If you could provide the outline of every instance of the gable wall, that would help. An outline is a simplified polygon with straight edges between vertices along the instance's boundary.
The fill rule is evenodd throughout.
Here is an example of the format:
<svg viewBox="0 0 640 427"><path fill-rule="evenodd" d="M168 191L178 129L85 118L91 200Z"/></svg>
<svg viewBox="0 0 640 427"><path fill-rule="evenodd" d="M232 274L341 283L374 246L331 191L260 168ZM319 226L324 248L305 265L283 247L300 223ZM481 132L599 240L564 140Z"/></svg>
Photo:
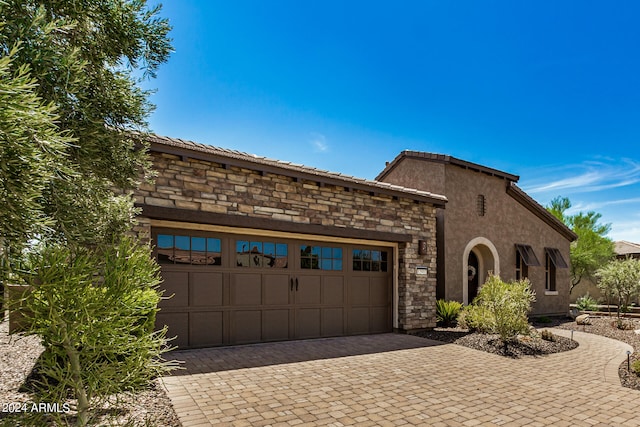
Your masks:
<svg viewBox="0 0 640 427"><path fill-rule="evenodd" d="M464 169L454 165L446 165L446 194L449 200L445 214L445 235L447 298L461 300L463 292L463 253L467 244L476 237L485 237L495 245L500 259L500 276L505 280L515 280L516 251L514 245L517 243L531 245L542 266L529 268L529 278L538 298L532 314L565 314L568 308L570 269L556 269L557 295L545 295L545 246L559 249L567 262L569 262L569 241L506 193L507 180ZM478 216L477 211L477 197L480 193L485 196L486 208L485 216Z"/></svg>

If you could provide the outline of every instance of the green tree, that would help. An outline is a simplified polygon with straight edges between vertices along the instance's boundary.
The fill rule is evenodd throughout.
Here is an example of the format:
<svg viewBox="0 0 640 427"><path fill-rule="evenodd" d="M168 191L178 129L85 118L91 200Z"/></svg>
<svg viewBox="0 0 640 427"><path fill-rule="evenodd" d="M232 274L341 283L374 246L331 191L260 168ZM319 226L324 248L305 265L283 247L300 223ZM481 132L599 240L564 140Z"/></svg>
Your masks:
<svg viewBox="0 0 640 427"><path fill-rule="evenodd" d="M148 100L150 92L140 89L141 78L154 77L158 66L167 60L171 49L168 20L158 17L160 6L149 8L144 0L0 0L0 195L4 207L1 215L2 279L30 285L33 291L22 302L27 310L35 313L28 332L40 335L45 345L42 370L57 382L40 384L36 394L45 399L54 389L74 391L77 404L79 426L87 424L94 399L147 382L151 373L164 369L158 361L164 335L153 333L148 320L160 295L154 287L157 266L150 256L150 247L131 243L126 237L136 214L130 192L142 177L151 175L146 145L147 118L153 107ZM146 328L136 328L132 321L145 323Z"/></svg>
<svg viewBox="0 0 640 427"><path fill-rule="evenodd" d="M56 171L61 170L64 164L64 151L68 148L70 140L62 135L55 124L57 117L54 104L44 102L35 92L37 85L35 80L29 74L29 68L26 64L18 67L12 66L18 48L14 48L5 56L0 57L0 202L2 208L0 212L0 248L5 248L5 253L11 249L18 252L26 242L45 231L46 222L43 217L41 198L42 193L50 181L55 178Z"/></svg>
<svg viewBox="0 0 640 427"><path fill-rule="evenodd" d="M571 207L571 203L567 197L556 197L546 209L576 233L578 237L571 245L570 250L571 272L571 283L570 292L585 278L593 280L595 272L614 257L614 242L606 236L610 230L610 224L600 224L601 214L591 211L585 213L581 212L570 216L565 212Z"/></svg>
<svg viewBox="0 0 640 427"><path fill-rule="evenodd" d="M154 76L158 66L167 60L171 48L168 33L170 29L167 20L158 18L159 6L149 10L144 0L117 1L105 0L70 1L66 0L0 0L0 53L11 57L8 73L12 76L21 75L31 83L31 90L47 107L56 131L73 141L64 151L64 159L53 165L54 174L44 181L36 180L32 189L24 194L41 195L35 214L41 211L49 220L47 237L70 243L91 244L108 241L130 227L134 212L127 194L115 196L111 188L132 189L149 165L142 131L147 129L146 119L152 108L148 100L149 92L142 90L135 75ZM14 182L21 182L21 175L8 176L7 187L18 188ZM37 151L26 157L28 164L39 162ZM23 140L22 148L38 145L37 137L29 141ZM19 153L10 151L6 154L12 161L19 157ZM29 129L25 124L17 123L20 128ZM72 173L61 173L65 168Z"/></svg>
<svg viewBox="0 0 640 427"><path fill-rule="evenodd" d="M640 293L640 261L630 258L623 260L613 260L604 266L597 270L595 274L598 279L597 287L609 298L613 297L617 302L617 314L619 319L622 310L626 310L631 299Z"/></svg>

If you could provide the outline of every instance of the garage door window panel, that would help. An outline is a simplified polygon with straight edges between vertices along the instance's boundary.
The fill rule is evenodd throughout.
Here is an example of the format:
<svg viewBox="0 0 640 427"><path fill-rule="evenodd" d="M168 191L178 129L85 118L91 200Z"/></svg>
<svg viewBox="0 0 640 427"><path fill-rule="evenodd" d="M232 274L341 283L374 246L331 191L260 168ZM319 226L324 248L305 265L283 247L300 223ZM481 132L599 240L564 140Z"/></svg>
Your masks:
<svg viewBox="0 0 640 427"><path fill-rule="evenodd" d="M353 271L380 272L388 272L388 254L386 251L363 249L355 249L352 251L353 261Z"/></svg>
<svg viewBox="0 0 640 427"><path fill-rule="evenodd" d="M343 265L343 252L342 248L336 247L312 246L308 245L302 245L300 248L300 269L309 269L331 271L342 271Z"/></svg>
<svg viewBox="0 0 640 427"><path fill-rule="evenodd" d="M236 264L238 267L259 268L288 268L288 245L283 243L258 241L238 240L236 243Z"/></svg>
<svg viewBox="0 0 640 427"><path fill-rule="evenodd" d="M222 261L221 252L221 243L220 239L195 236L163 234L157 235L157 259L160 264L179 264L202 265L211 265L220 266Z"/></svg>

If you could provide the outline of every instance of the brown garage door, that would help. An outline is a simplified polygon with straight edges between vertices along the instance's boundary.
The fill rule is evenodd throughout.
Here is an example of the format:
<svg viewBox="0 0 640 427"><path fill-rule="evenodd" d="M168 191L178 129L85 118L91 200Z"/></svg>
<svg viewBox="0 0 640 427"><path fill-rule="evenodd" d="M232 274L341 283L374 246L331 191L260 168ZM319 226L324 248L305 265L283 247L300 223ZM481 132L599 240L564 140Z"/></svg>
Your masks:
<svg viewBox="0 0 640 427"><path fill-rule="evenodd" d="M390 248L222 234L163 229L154 231L155 254L161 266L165 296L173 296L161 302L157 320L158 326L168 325L168 336L175 336L173 343L181 348L188 348L334 336L388 332L392 330L392 254Z"/></svg>

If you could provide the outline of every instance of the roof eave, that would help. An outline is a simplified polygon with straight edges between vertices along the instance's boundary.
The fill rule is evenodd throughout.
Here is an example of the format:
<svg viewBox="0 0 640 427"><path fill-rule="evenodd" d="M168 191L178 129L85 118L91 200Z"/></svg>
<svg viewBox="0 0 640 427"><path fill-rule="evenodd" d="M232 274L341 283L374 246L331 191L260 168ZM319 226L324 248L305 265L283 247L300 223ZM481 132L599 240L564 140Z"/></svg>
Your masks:
<svg viewBox="0 0 640 427"><path fill-rule="evenodd" d="M374 194L379 194L432 204L436 208L444 208L447 201L446 197L424 191L406 188L381 182L374 185L364 179L351 179L341 178L339 174L323 174L308 172L299 169L288 168L283 165L261 162L257 161L264 158L256 157L256 161L228 156L221 151L217 152L200 149L200 144L193 143L193 148L164 143L164 139L171 142L171 138L161 138L151 134L149 138L150 144L149 149L154 152L169 154L181 157L184 161L188 158L218 163L226 167L234 166L265 173L270 173L293 178L297 180L302 179L309 181L317 182L322 185L330 185L341 186L347 189L361 190ZM211 147L213 151L216 147Z"/></svg>

